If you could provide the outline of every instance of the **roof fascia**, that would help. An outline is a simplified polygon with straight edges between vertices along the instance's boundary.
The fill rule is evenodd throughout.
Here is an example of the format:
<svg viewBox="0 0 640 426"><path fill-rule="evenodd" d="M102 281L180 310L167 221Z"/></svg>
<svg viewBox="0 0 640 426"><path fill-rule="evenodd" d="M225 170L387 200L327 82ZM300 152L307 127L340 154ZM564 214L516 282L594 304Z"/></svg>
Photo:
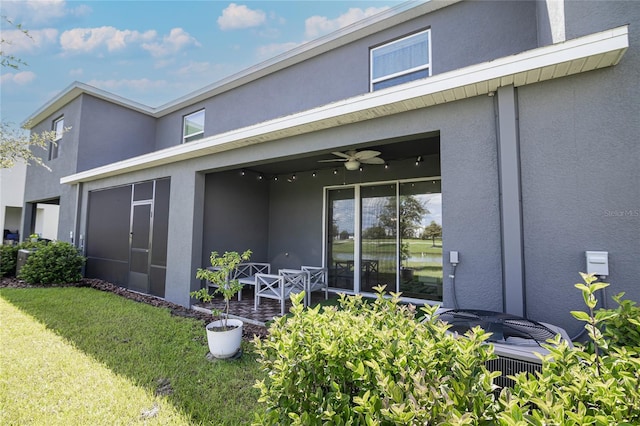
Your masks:
<svg viewBox="0 0 640 426"><path fill-rule="evenodd" d="M22 123L22 127L26 129L31 129L51 115L84 93L106 101L147 115L154 116L155 110L147 106L86 84L75 81L56 96L31 115Z"/></svg>

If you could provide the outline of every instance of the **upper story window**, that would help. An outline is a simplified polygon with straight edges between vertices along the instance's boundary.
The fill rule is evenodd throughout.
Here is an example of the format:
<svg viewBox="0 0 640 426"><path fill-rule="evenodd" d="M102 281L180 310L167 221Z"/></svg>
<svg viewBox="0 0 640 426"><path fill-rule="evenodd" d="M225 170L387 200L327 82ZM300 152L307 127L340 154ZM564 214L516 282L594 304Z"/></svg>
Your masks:
<svg viewBox="0 0 640 426"><path fill-rule="evenodd" d="M49 150L49 161L57 158L59 153L60 145L64 131L64 118L62 117L57 119L53 121L52 129L55 134L54 140L50 143Z"/></svg>
<svg viewBox="0 0 640 426"><path fill-rule="evenodd" d="M200 139L204 137L204 130L205 110L203 109L194 113L184 116L183 125L183 143L194 141Z"/></svg>
<svg viewBox="0 0 640 426"><path fill-rule="evenodd" d="M430 76L431 74L430 30L425 30L372 49L370 53L371 57L371 91L377 90L414 80Z"/></svg>

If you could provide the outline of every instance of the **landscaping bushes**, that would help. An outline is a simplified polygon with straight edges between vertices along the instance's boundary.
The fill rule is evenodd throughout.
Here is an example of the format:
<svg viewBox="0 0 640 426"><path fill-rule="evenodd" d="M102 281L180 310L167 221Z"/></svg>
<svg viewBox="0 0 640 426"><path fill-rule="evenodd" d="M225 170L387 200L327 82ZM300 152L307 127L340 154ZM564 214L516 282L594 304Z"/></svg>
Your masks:
<svg viewBox="0 0 640 426"><path fill-rule="evenodd" d="M488 335L478 328L467 334L465 340L446 333L447 326L434 317L435 308L426 308L427 320L417 322L415 308L398 304L398 294L386 299L380 292L375 301L366 303L361 296L341 296L339 308L327 307L304 310L301 305L302 295L293 295L292 317L278 319L271 326L269 339L255 342L267 378L255 384L261 393L259 401L266 403L267 409L255 422L259 424L319 424L439 424L443 423L478 424L496 422L493 411L492 380L496 375L485 368L485 361L493 357L491 346L484 343Z"/></svg>
<svg viewBox="0 0 640 426"><path fill-rule="evenodd" d="M623 300L624 292L622 292L613 297L614 301L619 305L616 309L606 310L602 310L612 314L600 329L604 338L608 340L609 346L622 347L630 347L640 351L640 308L632 300Z"/></svg>
<svg viewBox="0 0 640 426"><path fill-rule="evenodd" d="M597 303L595 295L597 290L604 288L609 284L596 282L595 276L582 274L584 282L575 285L582 293L589 312L573 311L574 317L586 323L585 327L591 339L590 345L571 347L556 340L553 345L544 345L551 353L544 357L542 371L535 376L523 374L516 375L513 389L504 389L499 397L500 413L500 425L545 425L549 424L578 425L592 424L601 425L640 425L640 355L638 343L639 321L638 310L631 301L621 301L622 294L613 299L621 305L615 310L594 310Z"/></svg>
<svg viewBox="0 0 640 426"><path fill-rule="evenodd" d="M484 363L493 357L492 345L484 344L488 335L476 328L462 338L446 333L447 326L436 319L435 308L425 308L427 321L418 322L413 307L399 304L397 293L388 299L379 294L375 301L367 303L359 296L341 296L339 307L303 309L300 295L294 295L291 316L278 319L271 325L269 339L255 342L266 378L256 383L267 409L256 417L255 424L336 425L423 425L427 424L556 425L640 425L640 310L633 301L622 301L622 294L613 298L620 304L616 310L596 309L596 292L609 284L595 282L594 276L583 274L584 282L575 286L582 291L589 312L572 312L575 318L584 322L591 339L590 344L571 347L559 338L544 345L550 352L543 360L542 373L516 375L513 388L504 388L498 397L493 392L492 379L501 373L487 372Z"/></svg>
<svg viewBox="0 0 640 426"><path fill-rule="evenodd" d="M31 284L54 284L71 283L79 281L82 277L81 269L86 259L79 252L76 247L69 243L65 242L51 242L40 246L29 256L27 261L20 271L18 278L22 279Z"/></svg>
<svg viewBox="0 0 640 426"><path fill-rule="evenodd" d="M0 277L7 276L11 276L15 275L15 270L17 261L17 257L18 247L13 245L0 245Z"/></svg>
<svg viewBox="0 0 640 426"><path fill-rule="evenodd" d="M15 276L16 270L18 251L22 249L32 250L44 246L45 242L43 241L33 242L29 241L25 241L16 245L0 245L0 277L7 276Z"/></svg>

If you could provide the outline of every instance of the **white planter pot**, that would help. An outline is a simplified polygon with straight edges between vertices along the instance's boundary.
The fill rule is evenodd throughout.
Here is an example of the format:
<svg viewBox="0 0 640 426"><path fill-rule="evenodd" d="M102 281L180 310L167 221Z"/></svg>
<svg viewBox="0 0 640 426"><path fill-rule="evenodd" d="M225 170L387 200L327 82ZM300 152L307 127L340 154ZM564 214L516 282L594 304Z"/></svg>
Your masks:
<svg viewBox="0 0 640 426"><path fill-rule="evenodd" d="M215 358L229 358L236 354L240 349L242 337L242 331L243 321L236 319L226 319L228 331L219 331L218 327L222 327L223 321L221 320L215 321L210 323L206 326L206 330L209 350Z"/></svg>

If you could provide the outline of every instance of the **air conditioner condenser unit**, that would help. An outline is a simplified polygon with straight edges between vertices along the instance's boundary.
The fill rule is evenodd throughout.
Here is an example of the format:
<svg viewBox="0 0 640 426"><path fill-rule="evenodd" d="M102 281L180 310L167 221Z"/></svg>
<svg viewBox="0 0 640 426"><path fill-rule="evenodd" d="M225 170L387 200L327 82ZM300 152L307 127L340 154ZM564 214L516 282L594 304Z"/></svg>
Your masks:
<svg viewBox="0 0 640 426"><path fill-rule="evenodd" d="M507 376L512 376L522 372L534 373L542 370L542 360L538 355L546 355L550 352L541 345L560 334L562 340L566 341L572 347L571 341L564 329L551 324L533 321L523 317L492 311L461 309L438 309L439 319L451 325L450 332L461 335L475 326L479 326L484 330L493 334L487 341L493 344L495 354L499 357L487 362L487 368L491 371L500 371L501 375L495 380L495 384L500 387L512 387L515 382Z"/></svg>

